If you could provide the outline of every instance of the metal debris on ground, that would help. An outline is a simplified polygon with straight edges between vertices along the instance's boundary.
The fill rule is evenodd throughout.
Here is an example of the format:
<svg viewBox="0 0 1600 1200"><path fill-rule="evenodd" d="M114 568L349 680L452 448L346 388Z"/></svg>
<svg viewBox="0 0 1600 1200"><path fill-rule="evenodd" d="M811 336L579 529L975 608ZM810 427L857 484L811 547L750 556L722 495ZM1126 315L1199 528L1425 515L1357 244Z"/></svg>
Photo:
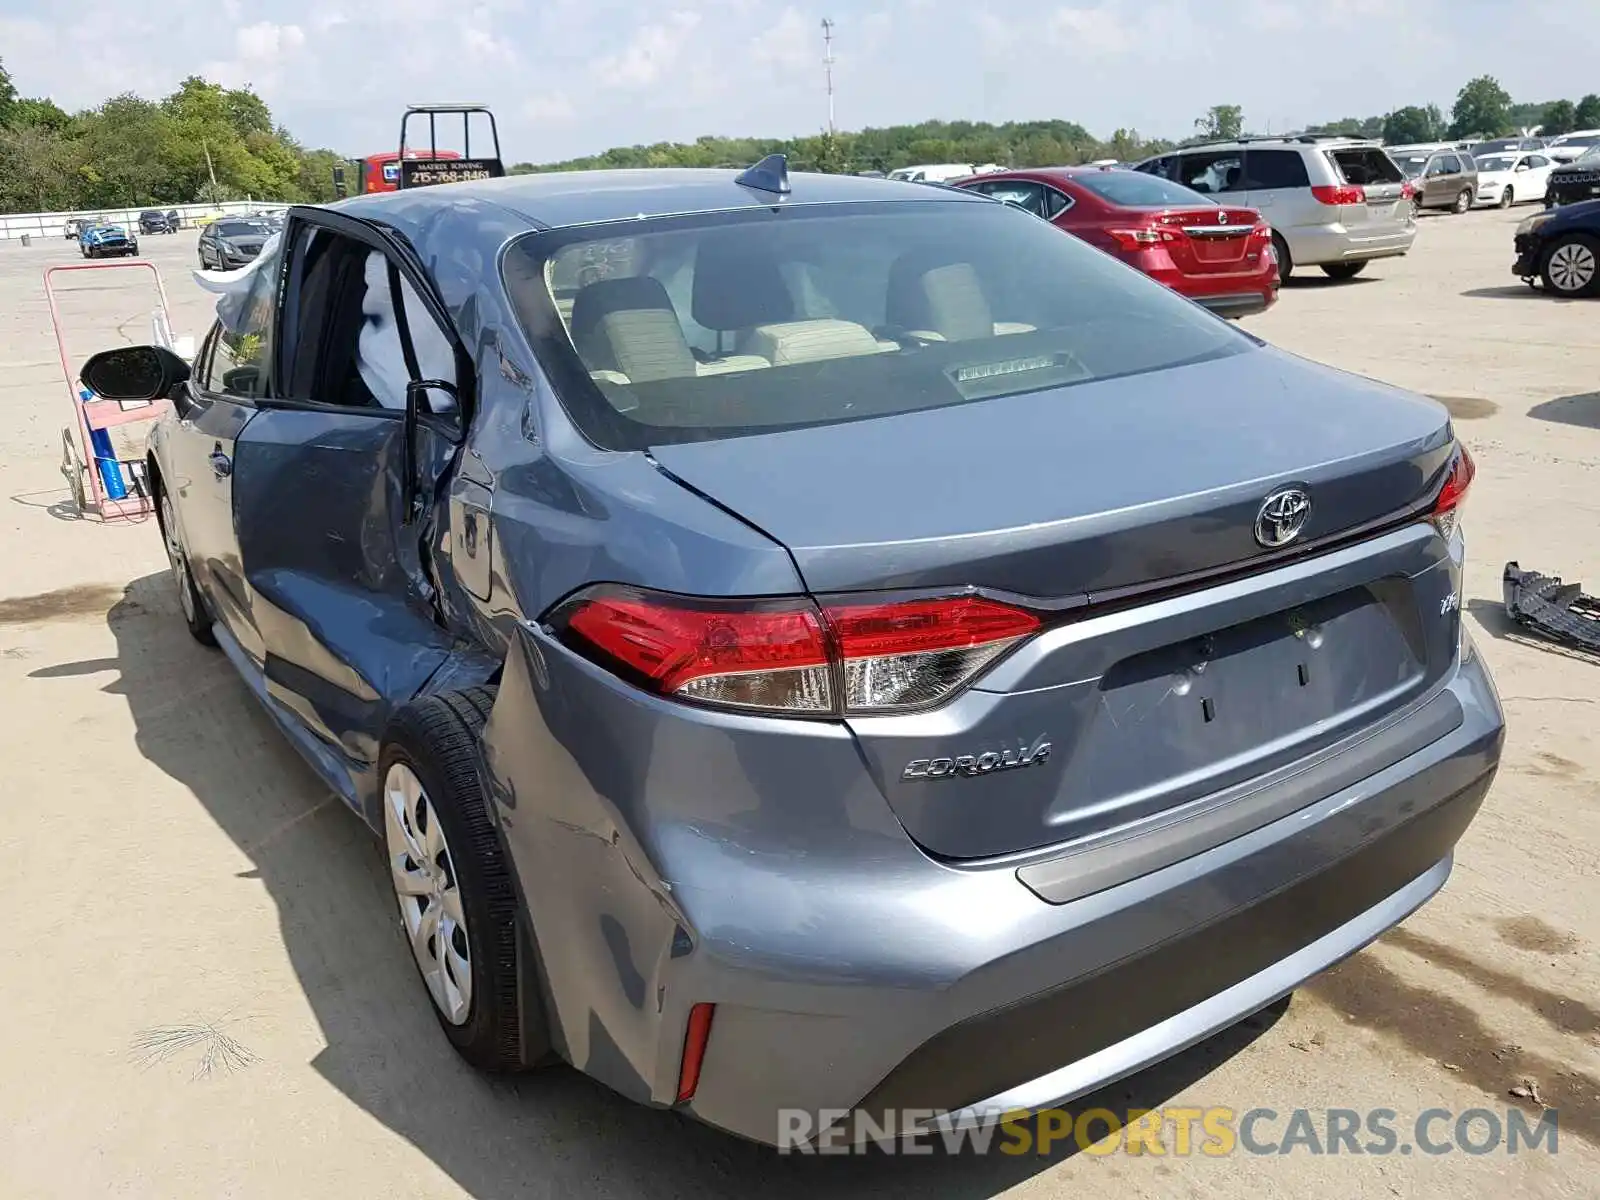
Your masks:
<svg viewBox="0 0 1600 1200"><path fill-rule="evenodd" d="M1504 602L1508 617L1519 626L1557 643L1593 653L1600 653L1600 599L1584 593L1580 583L1566 584L1559 576L1547 576L1534 571L1523 571L1515 561L1506 564L1503 577Z"/></svg>

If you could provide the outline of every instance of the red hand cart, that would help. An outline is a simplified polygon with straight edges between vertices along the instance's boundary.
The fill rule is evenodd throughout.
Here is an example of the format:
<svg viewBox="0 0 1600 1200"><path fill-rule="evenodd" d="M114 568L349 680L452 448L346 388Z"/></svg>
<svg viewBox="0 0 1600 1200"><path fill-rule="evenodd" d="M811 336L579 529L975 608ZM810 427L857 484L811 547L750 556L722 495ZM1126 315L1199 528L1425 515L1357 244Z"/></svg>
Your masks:
<svg viewBox="0 0 1600 1200"><path fill-rule="evenodd" d="M170 328L166 296L159 271L151 262L135 260L118 262L94 262L56 266L44 270L44 283L64 380L75 417L74 425L62 429L63 458L61 466L81 515L93 515L104 521L145 517L153 510L152 500L141 476L134 478L121 464L126 462L143 463L150 424L170 410L170 402L165 397L144 405L125 408L121 402L96 399L82 400L76 367L70 360L58 296L72 291L58 292L54 279L65 272L98 271L148 271L153 278L158 306L156 313L161 328ZM111 499L102 478L93 443L93 432L105 430L115 458L129 485L125 498Z"/></svg>

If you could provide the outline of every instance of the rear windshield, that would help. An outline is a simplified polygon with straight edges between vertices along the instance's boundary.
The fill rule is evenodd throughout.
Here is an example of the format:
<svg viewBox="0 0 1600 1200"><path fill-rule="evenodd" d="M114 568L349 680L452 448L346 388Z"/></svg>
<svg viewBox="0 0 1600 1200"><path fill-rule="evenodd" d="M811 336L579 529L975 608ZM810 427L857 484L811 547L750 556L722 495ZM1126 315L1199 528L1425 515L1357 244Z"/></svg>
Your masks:
<svg viewBox="0 0 1600 1200"><path fill-rule="evenodd" d="M1008 205L963 201L809 205L639 220L529 234L512 245L502 263L507 292L564 405L585 435L601 446L622 450L814 426L966 403L1160 369L1250 350L1256 344L1231 326L1107 255Z"/></svg>
<svg viewBox="0 0 1600 1200"><path fill-rule="evenodd" d="M1385 151L1375 146L1332 150L1330 154L1341 172L1346 183L1358 186L1403 182L1406 176Z"/></svg>
<svg viewBox="0 0 1600 1200"><path fill-rule="evenodd" d="M1074 182L1115 205L1126 207L1214 206L1216 201L1203 194L1158 176L1132 171L1108 170L1092 173L1082 173L1072 176Z"/></svg>

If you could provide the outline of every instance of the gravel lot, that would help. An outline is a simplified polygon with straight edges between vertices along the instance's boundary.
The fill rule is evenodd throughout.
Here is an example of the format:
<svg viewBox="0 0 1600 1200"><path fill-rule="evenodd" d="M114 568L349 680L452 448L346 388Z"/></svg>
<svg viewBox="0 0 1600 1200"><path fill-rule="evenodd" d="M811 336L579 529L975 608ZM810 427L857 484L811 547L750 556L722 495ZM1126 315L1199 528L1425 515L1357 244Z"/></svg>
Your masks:
<svg viewBox="0 0 1600 1200"><path fill-rule="evenodd" d="M1068 1154L919 1159L791 1160L624 1102L567 1070L491 1083L458 1063L439 1034L397 933L377 845L352 815L326 797L219 657L193 644L181 626L154 524L106 527L73 519L58 472L59 430L70 418L40 279L46 265L79 261L73 244L0 245L0 759L6 771L0 937L0 1195L7 1197L739 1197L1067 1197L1108 1190L1139 1197L1595 1196L1600 1168L1600 737L1600 666L1521 642L1505 627L1499 573L1507 559L1600 586L1600 303L1554 302L1508 274L1515 211L1425 219L1414 252L1342 285L1309 277L1248 328L1287 349L1446 399L1480 467L1466 515L1469 542L1468 625L1495 672L1511 722L1505 766L1441 896L1393 935L1266 1014L1102 1096L1109 1107L1392 1108L1403 1134L1423 1110L1531 1106L1508 1091L1531 1091L1560 1110L1560 1152L1190 1157ZM108 274L74 276L75 361L114 340L147 340L150 295L113 286ZM178 332L201 332L210 301L190 280L195 234L143 239L166 279Z"/></svg>

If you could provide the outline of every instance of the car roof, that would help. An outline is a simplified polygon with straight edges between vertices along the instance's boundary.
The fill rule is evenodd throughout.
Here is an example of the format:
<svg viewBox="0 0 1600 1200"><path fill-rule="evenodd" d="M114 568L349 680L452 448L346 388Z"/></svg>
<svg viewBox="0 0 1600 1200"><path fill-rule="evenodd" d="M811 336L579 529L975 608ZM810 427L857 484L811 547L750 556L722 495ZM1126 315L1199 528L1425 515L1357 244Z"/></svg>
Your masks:
<svg viewBox="0 0 1600 1200"><path fill-rule="evenodd" d="M355 216L418 229L436 222L442 210L496 210L519 219L524 228L556 228L638 218L795 205L860 202L988 202L983 198L947 188L846 175L794 172L789 174L790 193L782 198L738 184L739 171L685 168L642 169L538 173L365 195L341 201L331 207Z"/></svg>

